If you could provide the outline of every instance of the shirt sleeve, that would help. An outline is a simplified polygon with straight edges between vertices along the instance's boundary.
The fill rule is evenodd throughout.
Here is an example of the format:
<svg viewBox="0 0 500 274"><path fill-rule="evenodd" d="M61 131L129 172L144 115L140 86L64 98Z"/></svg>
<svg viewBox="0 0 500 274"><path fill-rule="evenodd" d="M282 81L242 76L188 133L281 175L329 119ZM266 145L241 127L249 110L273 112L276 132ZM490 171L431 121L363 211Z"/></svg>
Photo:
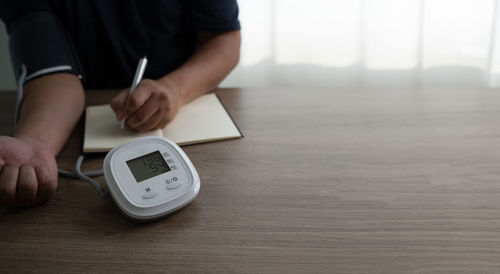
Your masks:
<svg viewBox="0 0 500 274"><path fill-rule="evenodd" d="M83 78L83 72L79 60L67 31L60 23L59 19L55 16L50 7L45 1L39 0L16 1L0 0L0 17L6 25L9 36L9 49L13 68L16 79L20 79L24 65L26 68L26 82L37 77L59 72L69 72Z"/></svg>
<svg viewBox="0 0 500 274"><path fill-rule="evenodd" d="M188 19L194 30L199 31L205 31L222 32L240 30L240 23L238 17L239 10L236 0L190 0L185 2L187 3Z"/></svg>

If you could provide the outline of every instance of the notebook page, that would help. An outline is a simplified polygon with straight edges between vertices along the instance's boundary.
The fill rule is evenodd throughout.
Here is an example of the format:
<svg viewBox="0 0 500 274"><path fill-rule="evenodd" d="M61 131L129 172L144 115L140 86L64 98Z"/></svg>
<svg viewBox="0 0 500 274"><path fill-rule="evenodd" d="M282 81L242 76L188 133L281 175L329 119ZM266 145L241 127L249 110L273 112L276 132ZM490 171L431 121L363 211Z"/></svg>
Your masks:
<svg viewBox="0 0 500 274"><path fill-rule="evenodd" d="M198 98L190 102L182 107L174 119L163 130L163 135L180 145L184 145L243 137L222 104L214 93L209 93Z"/></svg>
<svg viewBox="0 0 500 274"><path fill-rule="evenodd" d="M119 145L125 142L139 137L148 136L162 136L162 132L160 129L142 133L135 132L128 129L121 130L119 121L117 121L116 116L109 105L102 105L98 106L93 106L87 107L86 112L85 126L83 150L84 153L102 152L106 152Z"/></svg>

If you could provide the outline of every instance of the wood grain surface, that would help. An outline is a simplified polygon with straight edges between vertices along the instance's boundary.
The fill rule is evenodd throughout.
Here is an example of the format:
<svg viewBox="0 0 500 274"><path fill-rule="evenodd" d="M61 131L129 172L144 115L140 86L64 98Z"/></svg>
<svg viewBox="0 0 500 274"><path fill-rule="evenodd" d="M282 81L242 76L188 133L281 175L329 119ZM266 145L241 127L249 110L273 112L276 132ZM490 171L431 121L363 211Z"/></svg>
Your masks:
<svg viewBox="0 0 500 274"><path fill-rule="evenodd" d="M201 176L201 192L194 202L178 213L156 222L139 224L126 220L117 210L110 199L101 200L93 188L80 180L60 178L58 192L48 204L33 209L13 211L0 209L0 272L48 272L53 273L98 272L144 273L149 272L176 273L500 273L500 91L487 89L379 90L288 88L256 88L252 89L225 89L216 91L246 137L242 139L188 146L184 148ZM82 130L81 123L58 158L59 167L71 169L79 152ZM0 134L10 134L14 98L12 94L0 93ZM88 104L105 103L115 92L88 92ZM84 170L101 169L102 157L85 160Z"/></svg>

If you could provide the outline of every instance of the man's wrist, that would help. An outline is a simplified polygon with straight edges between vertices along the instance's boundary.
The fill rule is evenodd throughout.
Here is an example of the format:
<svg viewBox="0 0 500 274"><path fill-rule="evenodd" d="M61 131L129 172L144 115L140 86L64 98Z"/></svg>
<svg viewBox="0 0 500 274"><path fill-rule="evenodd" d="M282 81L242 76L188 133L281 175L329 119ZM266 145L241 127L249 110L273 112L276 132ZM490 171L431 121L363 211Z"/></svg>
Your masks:
<svg viewBox="0 0 500 274"><path fill-rule="evenodd" d="M42 140L41 140L35 136L31 136L30 134L25 134L25 133L21 131L22 132L16 132L13 137L23 141L37 148L37 150L41 150L47 153L48 153L54 157L56 157L58 153L57 149L49 143Z"/></svg>
<svg viewBox="0 0 500 274"><path fill-rule="evenodd" d="M180 105L183 105L189 101L189 98L187 98L187 93L183 85L179 83L181 81L179 81L169 74L157 80L157 81L166 91L175 93L175 97L179 99L180 101Z"/></svg>

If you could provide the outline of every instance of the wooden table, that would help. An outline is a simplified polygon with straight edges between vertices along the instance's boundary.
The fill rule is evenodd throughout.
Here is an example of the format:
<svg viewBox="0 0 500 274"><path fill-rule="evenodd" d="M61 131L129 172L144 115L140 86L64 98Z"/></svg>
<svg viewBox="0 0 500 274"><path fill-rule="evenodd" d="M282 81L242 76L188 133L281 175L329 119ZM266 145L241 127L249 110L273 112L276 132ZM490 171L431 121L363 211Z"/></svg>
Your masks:
<svg viewBox="0 0 500 274"><path fill-rule="evenodd" d="M253 89L221 89L217 93L245 135L242 139L183 147L200 173L202 186L200 194L194 202L182 211L158 222L139 224L126 220L116 209L110 200L101 200L93 188L80 180L60 178L58 192L48 204L33 209L17 211L0 210L0 271L65 273L72 272L265 273L374 273L430 272L499 273L500 267L500 91L487 89L385 90L347 90L300 88L257 88ZM80 124L57 160L61 168L72 168L78 152L82 132ZM8 134L11 129L13 94L0 93L1 133ZM112 96L112 92L90 92L88 103L104 103ZM102 158L86 160L84 170L101 168Z"/></svg>

